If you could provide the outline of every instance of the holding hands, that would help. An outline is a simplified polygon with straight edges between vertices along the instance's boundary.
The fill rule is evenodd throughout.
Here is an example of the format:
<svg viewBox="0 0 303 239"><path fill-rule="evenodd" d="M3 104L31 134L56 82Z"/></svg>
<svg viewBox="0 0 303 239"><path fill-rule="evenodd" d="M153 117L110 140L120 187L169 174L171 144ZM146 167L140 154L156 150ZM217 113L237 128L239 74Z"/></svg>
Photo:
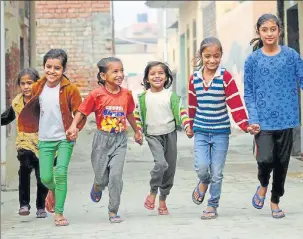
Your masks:
<svg viewBox="0 0 303 239"><path fill-rule="evenodd" d="M134 138L136 143L138 143L140 145L144 144L143 143L143 138L142 134L140 130L137 130L135 133Z"/></svg>
<svg viewBox="0 0 303 239"><path fill-rule="evenodd" d="M253 135L255 135L259 133L260 131L260 125L258 124L252 124L248 126L247 131L248 132Z"/></svg>
<svg viewBox="0 0 303 239"><path fill-rule="evenodd" d="M194 135L194 134L191 128L189 127L191 126L187 127L185 131L186 131L186 134L188 138L192 138Z"/></svg>

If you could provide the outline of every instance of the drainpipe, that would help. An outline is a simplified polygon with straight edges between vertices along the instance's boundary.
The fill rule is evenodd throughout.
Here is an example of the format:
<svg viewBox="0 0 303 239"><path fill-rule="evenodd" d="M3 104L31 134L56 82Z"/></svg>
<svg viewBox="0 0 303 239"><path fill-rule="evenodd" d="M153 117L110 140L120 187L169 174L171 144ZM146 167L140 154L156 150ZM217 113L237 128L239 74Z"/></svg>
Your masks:
<svg viewBox="0 0 303 239"><path fill-rule="evenodd" d="M1 1L1 113L5 112L6 106L6 79L5 75L6 71L5 66L5 35L4 14L4 1ZM1 130L1 191L4 187L5 189L6 181L6 127L2 125Z"/></svg>

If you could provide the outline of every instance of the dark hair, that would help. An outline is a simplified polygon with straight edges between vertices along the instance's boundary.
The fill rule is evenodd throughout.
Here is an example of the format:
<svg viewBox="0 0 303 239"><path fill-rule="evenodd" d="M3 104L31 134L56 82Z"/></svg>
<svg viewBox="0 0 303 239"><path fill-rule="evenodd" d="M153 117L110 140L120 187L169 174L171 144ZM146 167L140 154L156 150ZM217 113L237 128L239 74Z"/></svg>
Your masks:
<svg viewBox="0 0 303 239"><path fill-rule="evenodd" d="M113 57L105 57L107 58L102 58L97 64L98 69L99 67L99 71L97 75L98 80L98 84L103 86L105 85L105 81L101 78L100 73L106 73L108 69L108 64L114 62L120 62L122 64L121 60L119 58Z"/></svg>
<svg viewBox="0 0 303 239"><path fill-rule="evenodd" d="M193 67L196 67L200 69L203 65L203 63L201 57L202 54L205 48L211 45L217 45L220 49L220 50L223 55L223 49L221 43L218 38L214 37L206 37L200 44L200 48L197 53L197 56L192 59L193 65Z"/></svg>
<svg viewBox="0 0 303 239"><path fill-rule="evenodd" d="M267 21L271 20L275 22L281 31L282 31L282 26L281 22L275 15L271 14L263 14L258 20L256 26L256 31L259 35L259 30L262 24ZM260 37L256 37L258 38L254 38L250 41L250 45L253 45L253 51L257 50L258 49L263 47L263 43ZM257 43L254 43L255 42Z"/></svg>
<svg viewBox="0 0 303 239"><path fill-rule="evenodd" d="M65 72L66 68L66 66L68 58L66 52L64 50L60 49L52 49L50 50L46 53L46 54L43 59L43 66L45 66L47 60L50 59L60 59L61 61L62 66Z"/></svg>
<svg viewBox="0 0 303 239"><path fill-rule="evenodd" d="M30 68L26 68L22 70L18 73L16 81L17 84L20 85L21 78L24 76L29 75L30 79L34 81L35 82L40 78L39 74L36 69Z"/></svg>
<svg viewBox="0 0 303 239"><path fill-rule="evenodd" d="M144 71L143 85L146 90L150 89L151 87L150 83L148 81L148 77L150 69L155 66L161 66L163 69L165 73L167 79L164 85L164 88L167 89L172 85L173 80L172 73L168 65L162 62L158 61L151 61L153 62L149 62Z"/></svg>

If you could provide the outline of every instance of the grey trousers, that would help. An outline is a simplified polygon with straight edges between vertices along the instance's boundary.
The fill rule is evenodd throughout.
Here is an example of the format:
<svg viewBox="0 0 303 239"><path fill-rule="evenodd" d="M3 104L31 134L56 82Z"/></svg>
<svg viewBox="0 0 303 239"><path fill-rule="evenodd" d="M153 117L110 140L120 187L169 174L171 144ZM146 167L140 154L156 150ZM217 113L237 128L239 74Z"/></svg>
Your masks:
<svg viewBox="0 0 303 239"><path fill-rule="evenodd" d="M150 192L153 194L157 194L159 188L160 194L159 200L166 200L167 194L168 196L173 185L176 168L177 154L177 133L178 132L174 131L168 134L157 136L147 135L146 139L153 156L155 164L150 174L151 174L150 187L151 187Z"/></svg>
<svg viewBox="0 0 303 239"><path fill-rule="evenodd" d="M98 186L99 190L104 190L108 185L109 197L109 201L108 210L113 213L117 213L120 205L120 199L123 187L122 173L123 173L124 164L127 147L127 132L117 133L109 133L101 131L97 131L94 136L92 146L92 150L91 159L92 165L95 175L94 183Z"/></svg>

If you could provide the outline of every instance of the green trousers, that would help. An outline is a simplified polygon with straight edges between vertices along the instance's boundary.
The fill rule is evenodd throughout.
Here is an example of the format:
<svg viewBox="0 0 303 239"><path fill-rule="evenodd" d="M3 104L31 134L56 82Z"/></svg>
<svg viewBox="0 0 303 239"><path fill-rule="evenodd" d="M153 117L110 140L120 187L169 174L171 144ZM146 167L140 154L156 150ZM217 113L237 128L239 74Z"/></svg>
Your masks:
<svg viewBox="0 0 303 239"><path fill-rule="evenodd" d="M40 175L42 183L50 190L55 193L55 213L62 214L64 210L64 205L66 197L67 191L67 173L68 167L71 157L73 151L74 143L66 140L61 140L59 141L39 141L38 148L39 146L39 155ZM53 165L56 152L58 153L57 158L57 164L54 171L53 169Z"/></svg>

